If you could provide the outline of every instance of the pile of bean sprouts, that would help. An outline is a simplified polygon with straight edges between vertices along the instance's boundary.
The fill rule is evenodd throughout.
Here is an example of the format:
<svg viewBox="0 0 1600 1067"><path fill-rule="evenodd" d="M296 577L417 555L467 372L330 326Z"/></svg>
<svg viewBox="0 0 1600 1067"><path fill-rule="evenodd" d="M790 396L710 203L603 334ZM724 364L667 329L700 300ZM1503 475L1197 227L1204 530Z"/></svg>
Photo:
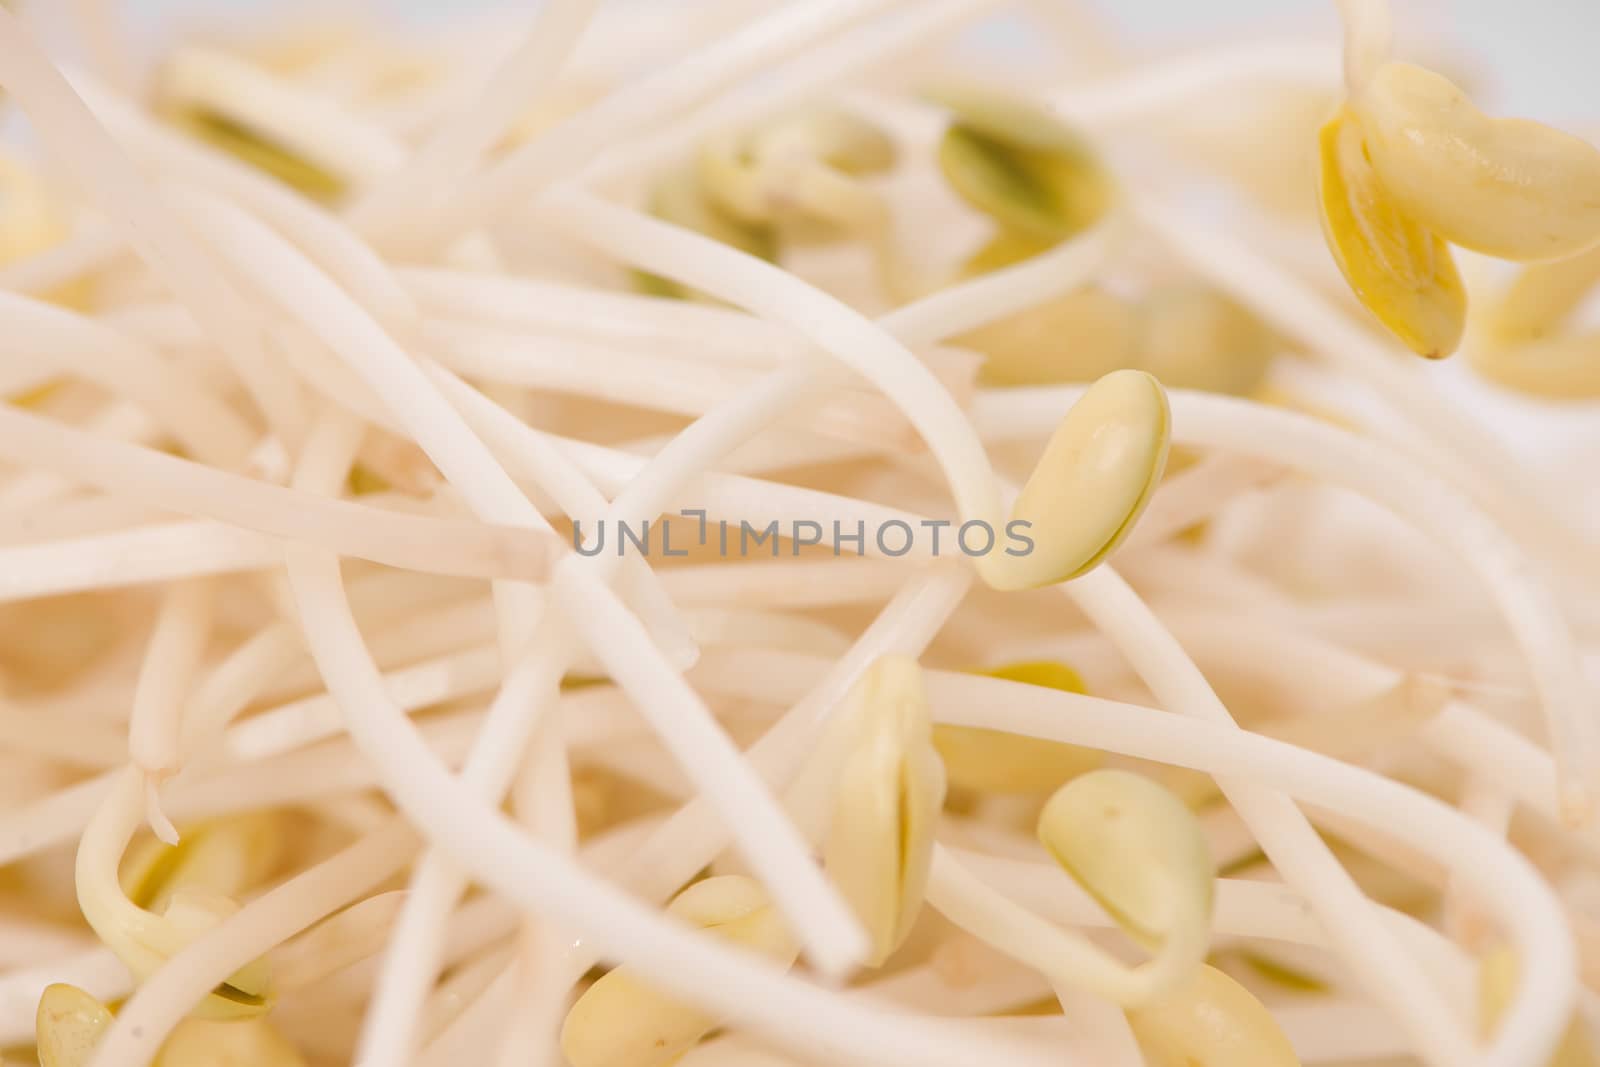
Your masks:
<svg viewBox="0 0 1600 1067"><path fill-rule="evenodd" d="M0 170L0 1062L48 1067L766 1066L1588 1066L1600 978L1600 728L1589 658L1600 646L1600 532L1585 524L1595 481L1579 452L1539 467L1458 396L1502 392L1569 419L1600 392L1600 339L1581 325L1600 266L1600 152L1548 127L1487 118L1390 24L1385 0L1344 0L1344 40L1257 39L1150 57L1069 0L705 0L688 6L548 0L513 18L410 29L316 9L166 27L147 51L109 0L0 5L0 87L17 123ZM999 15L1028 51L974 47ZM46 54L44 25L70 33L72 56ZM1506 180L1479 182L1455 145ZM1001 551L1017 522L1031 551Z"/></svg>

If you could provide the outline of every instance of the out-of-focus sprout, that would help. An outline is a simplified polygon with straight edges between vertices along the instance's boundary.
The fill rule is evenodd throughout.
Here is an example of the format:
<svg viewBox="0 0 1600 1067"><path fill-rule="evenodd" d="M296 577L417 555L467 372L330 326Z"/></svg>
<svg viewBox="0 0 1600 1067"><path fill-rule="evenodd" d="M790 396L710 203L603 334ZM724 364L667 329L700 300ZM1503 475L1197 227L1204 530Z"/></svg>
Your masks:
<svg viewBox="0 0 1600 1067"><path fill-rule="evenodd" d="M700 151L699 176L707 195L723 210L749 224L781 226L786 234L871 235L881 230L887 217L883 199L856 179L886 171L895 164L896 152L893 140L877 126L845 110L816 108L774 121L746 135L715 138Z"/></svg>
<svg viewBox="0 0 1600 1067"><path fill-rule="evenodd" d="M873 946L867 962L880 965L904 940L921 906L931 860L934 829L945 795L945 770L933 745L932 730L919 667L913 659L886 656L875 663L856 684L843 714L854 735L840 775L824 853L826 868L866 926Z"/></svg>
<svg viewBox="0 0 1600 1067"><path fill-rule="evenodd" d="M982 379L992 385L1033 385L1095 380L1114 371L1135 365L1140 329L1137 309L1114 291L1092 284L972 330L956 339L957 343L986 355Z"/></svg>
<svg viewBox="0 0 1600 1067"><path fill-rule="evenodd" d="M1127 1018L1150 1067L1299 1067L1299 1061L1290 1043L1266 1007L1238 983L1213 967L1203 966L1182 986L1152 1002L1127 1010Z"/></svg>
<svg viewBox="0 0 1600 1067"><path fill-rule="evenodd" d="M1014 97L973 87L943 87L930 94L934 101L950 109L954 118L939 147L939 163L948 182L970 205L995 220L1003 231L1050 243L1068 239L1098 221L1113 199L1113 184L1089 144L1077 132L1048 113Z"/></svg>
<svg viewBox="0 0 1600 1067"><path fill-rule="evenodd" d="M770 226L744 222L720 208L707 197L696 167L684 166L669 172L655 185L648 207L651 214L665 221L694 231L722 243L770 262L777 260L778 241ZM692 297L691 291L675 282L647 272L636 271L633 276L637 288L648 294L683 299Z"/></svg>
<svg viewBox="0 0 1600 1067"><path fill-rule="evenodd" d="M1145 295L1139 306L1139 336L1135 366L1157 377L1166 388L1203 390L1245 396L1263 380L1269 363L1278 348L1275 337L1257 318L1213 288L1191 283L1160 285Z"/></svg>
<svg viewBox="0 0 1600 1067"><path fill-rule="evenodd" d="M1480 963L1478 975L1478 1007L1481 1032L1485 1038L1492 1037L1516 990L1519 979L1519 964L1516 953L1511 948L1501 947L1488 952ZM1545 1062L1545 1067L1595 1067L1600 1061L1582 1018L1574 1018L1551 1057Z"/></svg>
<svg viewBox="0 0 1600 1067"><path fill-rule="evenodd" d="M1600 330L1564 331L1568 321L1600 279L1600 246L1567 259L1527 266L1498 298L1492 301L1479 318L1481 326L1467 352L1473 367L1483 377L1517 391L1553 399L1582 399L1600 396Z"/></svg>
<svg viewBox="0 0 1600 1067"><path fill-rule="evenodd" d="M606 973L584 992L568 1013L561 1034L562 1051L574 1067L665 1067L678 1059L716 1025L717 1021L645 984L624 967ZM788 967L798 957L798 947L761 885L743 876L722 876L700 881L681 892L667 908L672 915Z"/></svg>
<svg viewBox="0 0 1600 1067"><path fill-rule="evenodd" d="M990 793L1045 793L1102 764L1103 757L1097 750L982 728L937 724L933 730L933 741L944 764L950 786ZM1075 693L1087 692L1081 677L1067 665L1048 661L1015 663L981 672L988 676Z"/></svg>

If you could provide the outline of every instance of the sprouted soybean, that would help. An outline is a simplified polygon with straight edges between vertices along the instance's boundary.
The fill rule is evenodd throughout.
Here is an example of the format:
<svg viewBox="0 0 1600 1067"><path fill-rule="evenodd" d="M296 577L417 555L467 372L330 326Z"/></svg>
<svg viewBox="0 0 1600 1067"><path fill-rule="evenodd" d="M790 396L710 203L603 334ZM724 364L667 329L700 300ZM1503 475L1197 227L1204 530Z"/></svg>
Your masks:
<svg viewBox="0 0 1600 1067"><path fill-rule="evenodd" d="M373 18L273 11L225 33L164 26L144 55L116 3L71 0L72 60L43 51L46 5L0 4L0 87L25 131L0 156L0 459L0 1057L43 1067L424 1067L444 1063L649 1067L745 1062L754 1046L781 1065L1273 1067L1348 1060L1354 1047L1410 1067L1578 1067L1596 1060L1579 1011L1596 991L1593 690L1582 669L1600 650L1592 462L1479 421L1458 398L1504 387L1583 419L1600 393L1600 151L1579 136L1469 100L1449 43L1412 50L1425 24L1379 0L1343 0L1343 41L1252 41L1158 56L1071 18L1078 0L1026 8L1039 48L984 58L993 0L822 0L662 7L551 0L535 14L414 31ZM1461 351L1447 389L1413 358ZM1525 15L1578 35L1553 4ZM574 525L607 551L578 558Z"/></svg>

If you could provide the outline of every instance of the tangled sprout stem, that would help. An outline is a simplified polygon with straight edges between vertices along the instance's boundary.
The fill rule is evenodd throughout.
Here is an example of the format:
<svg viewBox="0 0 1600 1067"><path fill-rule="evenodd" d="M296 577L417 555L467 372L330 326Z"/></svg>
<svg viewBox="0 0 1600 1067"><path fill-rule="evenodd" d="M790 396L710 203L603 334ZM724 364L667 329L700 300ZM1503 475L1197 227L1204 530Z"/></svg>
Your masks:
<svg viewBox="0 0 1600 1067"><path fill-rule="evenodd" d="M392 23L299 18L163 36L149 55L98 0L66 10L88 65L59 64L39 46L40 2L0 9L0 82L32 133L0 156L0 1042L47 1067L776 1064L1266 1067L1372 1059L1439 1067L1589 1064L1600 949L1596 694L1584 668L1600 641L1591 481L1579 461L1530 462L1522 443L1454 401L1502 388L1590 415L1600 152L1572 133L1483 110L1380 0L1342 1L1343 41L1239 43L1158 58L1034 11L1042 60L983 58L988 0L819 0L765 9L714 0L692 18L555 0L521 23L460 21L425 39Z"/></svg>

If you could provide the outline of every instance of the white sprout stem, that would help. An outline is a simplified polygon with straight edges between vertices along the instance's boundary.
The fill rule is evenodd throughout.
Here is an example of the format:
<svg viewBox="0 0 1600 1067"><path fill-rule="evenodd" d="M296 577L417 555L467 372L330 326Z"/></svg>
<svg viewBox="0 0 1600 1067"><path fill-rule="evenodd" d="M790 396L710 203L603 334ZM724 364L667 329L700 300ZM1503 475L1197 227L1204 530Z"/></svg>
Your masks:
<svg viewBox="0 0 1600 1067"><path fill-rule="evenodd" d="M1402 458L1355 435L1309 417L1237 399L1186 391L1172 391L1174 440L1277 463L1366 494L1450 548L1479 577L1511 629L1540 694L1551 746L1559 771L1560 802L1568 820L1582 821L1592 804L1590 783L1600 779L1600 753L1593 716L1589 714L1590 690L1582 674L1571 632L1553 597L1518 547L1467 500ZM1020 432L1019 419L1028 420L1033 433L1048 432L1052 411L1060 411L1081 391L1071 388L993 393L979 400L975 414L986 430L1006 426L1005 433Z"/></svg>
<svg viewBox="0 0 1600 1067"><path fill-rule="evenodd" d="M925 0L904 13L882 20L788 62L744 90L716 100L657 133L609 150L581 173L583 183L593 185L605 184L624 175L650 174L686 154L709 137L727 130L750 126L763 117L829 91L858 72L889 61L895 56L926 45L929 39L954 30L1002 5L996 0Z"/></svg>
<svg viewBox="0 0 1600 1067"><path fill-rule="evenodd" d="M673 354L736 365L770 366L782 358L798 355L805 349L800 336L742 311L679 300L589 288L555 281L424 267L403 267L395 272L399 281L427 314L448 321L469 321L526 332L571 334L626 346L645 344Z"/></svg>
<svg viewBox="0 0 1600 1067"><path fill-rule="evenodd" d="M545 525L498 463L430 384L418 365L378 323L299 251L251 215L203 190L190 188L185 194L187 211L230 263L247 270L264 297L330 347L385 404L444 475L483 518L515 525Z"/></svg>
<svg viewBox="0 0 1600 1067"><path fill-rule="evenodd" d="M213 522L184 522L147 526L20 545L0 546L0 603L175 580L266 569L278 565L282 558L281 543L270 537Z"/></svg>
<svg viewBox="0 0 1600 1067"><path fill-rule="evenodd" d="M114 402L77 425L81 429L94 435L134 444L155 444L160 438L160 428L136 405L125 402ZM75 492L79 483L47 471L28 470L0 485L0 508L14 512L45 504Z"/></svg>
<svg viewBox="0 0 1600 1067"><path fill-rule="evenodd" d="M339 103L308 91L241 58L211 49L191 46L179 49L166 63L162 90L175 102L219 115L307 158L355 184L370 183L403 167L407 156L403 146L384 131L346 112Z"/></svg>
<svg viewBox="0 0 1600 1067"><path fill-rule="evenodd" d="M80 225L69 238L44 250L0 266L0 289L28 295L40 296L85 277L112 264L127 252L126 240L109 224L96 221Z"/></svg>
<svg viewBox="0 0 1600 1067"><path fill-rule="evenodd" d="M1346 92L1353 97L1361 93L1379 66L1388 60L1392 46L1391 12L1388 0L1335 0L1344 27L1343 68Z"/></svg>
<svg viewBox="0 0 1600 1067"><path fill-rule="evenodd" d="M138 64L125 22L118 10L122 5L116 0L69 0L65 5L73 29L102 79L129 92L136 91L141 79Z"/></svg>
<svg viewBox="0 0 1600 1067"><path fill-rule="evenodd" d="M1206 456L1194 466L1170 477L1160 485L1143 515L1120 549L1119 554L1131 554L1162 544L1178 533L1217 514L1243 494L1253 491L1279 478L1283 472L1281 466L1264 460L1226 455Z"/></svg>
<svg viewBox="0 0 1600 1067"><path fill-rule="evenodd" d="M414 664L385 675L387 689L396 704L408 713L445 702L494 691L505 680L497 647L487 644L469 651ZM223 746L229 757L250 760L267 758L337 736L341 730L337 705L322 694L269 709L228 730ZM231 712L237 705L237 700L228 705L213 705Z"/></svg>
<svg viewBox="0 0 1600 1067"><path fill-rule="evenodd" d="M0 704L0 745L11 753L28 755L77 767L100 769L121 766L128 759L128 739L125 731L78 717L69 720L57 719L49 729L43 728L40 717L48 712L46 708L31 708L6 702Z"/></svg>
<svg viewBox="0 0 1600 1067"><path fill-rule="evenodd" d="M374 1065L405 1062L413 1050L414 1030L443 949L444 919L466 886L466 879L434 849L430 849L412 874L406 900L366 1017L355 1062ZM546 656L525 658L507 675L484 722L459 781L484 801L497 803L522 759L532 731L547 712L560 680L567 639L557 627L543 626L539 644L549 650Z"/></svg>
<svg viewBox="0 0 1600 1067"><path fill-rule="evenodd" d="M90 1067L144 1067L154 1059L163 1040L194 1006L233 973L296 934L367 893L405 867L415 854L415 833L401 822L391 822L387 827L365 836L329 859L309 868L251 902L176 954L134 991L97 1047Z"/></svg>
<svg viewBox="0 0 1600 1067"><path fill-rule="evenodd" d="M154 790L159 782L179 770L183 706L211 633L215 587L202 579L174 585L163 599L135 688L129 723L128 750L133 763L145 774L150 795L151 826L167 844L176 844L176 832L156 807Z"/></svg>
<svg viewBox="0 0 1600 1067"><path fill-rule="evenodd" d="M749 760L774 790L785 790L803 770L808 757L855 682L881 656L895 654L919 657L961 603L973 580L966 568L932 567L903 584L873 622L773 726L746 752ZM727 847L727 828L703 798L697 798L678 810L643 842L621 876L621 882L649 901L664 901ZM578 946L568 957L568 976L573 982L599 958L592 946ZM697 684L706 685L704 674L696 672Z"/></svg>
<svg viewBox="0 0 1600 1067"><path fill-rule="evenodd" d="M807 848L785 818L774 831L744 814L763 805L766 791L677 674L639 654L638 622L612 602L604 583L619 566L617 557L575 558L552 585L569 618L608 668L608 673L637 698L640 709L656 727L679 764L689 771L728 819L752 864L767 876L777 902L793 920L814 915L812 926L800 926L812 957L824 969L841 967L865 949L857 924L806 861L796 865L790 857L803 857ZM682 484L736 442L766 425L810 379L806 365L776 372L755 389L689 427L643 467L599 521L615 523L656 515ZM362 1062L383 1063L404 1054L429 969L427 962L437 957L437 937L445 910L461 889L460 879L425 862L418 874L390 958L411 965L386 970L364 1032ZM471 780L497 797L508 784L511 765L501 761L497 768ZM557 679L566 664L558 645L551 660ZM486 751L502 753L506 743L498 738ZM453 382L457 396L469 396L472 390ZM702 773L706 767L720 764L719 774Z"/></svg>
<svg viewBox="0 0 1600 1067"><path fill-rule="evenodd" d="M256 441L256 433L217 396L160 356L114 330L56 306L19 295L0 292L0 328L27 348L26 359L99 385L138 405L198 458L223 468L238 468Z"/></svg>
<svg viewBox="0 0 1600 1067"><path fill-rule="evenodd" d="M762 562L733 561L713 564L689 564L670 569L662 575L664 587L677 603L686 606L732 602L759 602L779 610L851 604L875 604L892 598L907 577L907 566L894 560L850 559L811 559Z"/></svg>
<svg viewBox="0 0 1600 1067"><path fill-rule="evenodd" d="M1401 671L1278 622L1253 623L1235 616L1228 617L1226 641L1215 640L1218 618L1212 615L1187 624L1175 618L1170 621L1183 640L1210 668L1284 686L1286 691L1306 685L1340 703L1361 700L1399 685L1406 677ZM1453 700L1417 728L1419 739L1439 755L1509 791L1523 807L1554 823L1561 823L1562 813L1552 782L1556 771L1550 755L1519 732L1460 700ZM1600 839L1592 827L1570 839L1575 846L1600 856Z"/></svg>
<svg viewBox="0 0 1600 1067"><path fill-rule="evenodd" d="M327 499L230 474L150 450L101 439L12 407L0 407L0 457L36 467L112 494L137 495L144 503L225 523L281 539L317 544L337 553L413 570L481 577L542 578L559 546L553 534L471 521L399 514L347 501ZM41 553L56 546L34 546Z"/></svg>
<svg viewBox="0 0 1600 1067"><path fill-rule="evenodd" d="M972 676L950 676L951 684L930 678L930 704L939 721L1016 732L1202 770L1218 778L1252 782L1251 792L1280 793L1354 817L1469 878L1525 953L1537 952L1548 961L1536 972L1530 963L1515 1002L1490 1047L1476 1054L1467 1041L1459 1063L1514 1065L1542 1062L1566 1025L1576 992L1574 949L1558 903L1532 867L1502 840L1437 800L1378 775L1278 741L1211 722L1194 721L1149 709ZM1318 912L1331 944L1344 947L1358 919L1339 920L1320 913L1317 899L1328 883L1321 878L1299 889ZM1007 686L1008 699L999 700L960 691L967 686L993 690ZM1427 1048L1439 1034L1411 1034L1416 1047ZM1442 1027L1460 1029L1448 1011L1435 1020ZM1388 985L1385 975L1367 983L1378 990ZM1371 905L1358 895L1363 923ZM1394 945L1389 933L1380 934L1385 945ZM1083 584L1092 574L1064 588Z"/></svg>
<svg viewBox="0 0 1600 1067"><path fill-rule="evenodd" d="M486 381L563 394L572 394L639 408L697 416L749 387L768 366L730 367L701 359L682 358L659 352L650 355L577 340L535 338L484 327L427 322L420 332L421 343L452 371ZM819 401L818 406L785 412L777 424L798 428L803 414L806 433L862 446L865 452L907 450L916 442L901 416L883 397L853 388ZM934 358L926 361L936 375L958 387L967 386L968 361Z"/></svg>
<svg viewBox="0 0 1600 1067"><path fill-rule="evenodd" d="M1211 927L1217 937L1270 943L1274 942L1326 949L1331 947L1329 936L1300 892L1282 883L1251 879L1218 878L1215 882L1215 901ZM950 848L951 855L997 891L1053 922L1069 926L1115 927L1115 921L1083 891L1062 876L1061 868L1053 863L1030 859L1018 859L962 848ZM1429 926L1402 911L1378 905L1378 910L1395 938L1403 943L1434 972L1444 975L1459 971L1469 958L1466 952Z"/></svg>
<svg viewBox="0 0 1600 1067"><path fill-rule="evenodd" d="M1072 1019L1076 1041L1084 1045L1098 1067L1144 1067L1144 1059L1125 1013L1103 998L1054 983L1052 987L1065 1019Z"/></svg>
<svg viewBox="0 0 1600 1067"><path fill-rule="evenodd" d="M423 246L446 235L472 231L516 203L525 203L560 179L571 176L622 137L642 130L805 45L882 12L904 4L906 0L817 0L809 4L788 6L709 45L676 64L629 85L556 126L465 183L459 194L444 202L420 207L404 231L395 229L391 241L399 247Z"/></svg>
<svg viewBox="0 0 1600 1067"><path fill-rule="evenodd" d="M375 1007L367 1016L370 1036L376 1023L391 1029L379 1032L379 1043L389 1042L375 1062L401 1062L410 1051L410 1021L416 1018L438 954L437 938L442 932L441 918L464 887L463 880L431 854L418 866L390 958L393 963L381 977ZM465 784L493 796L518 763L550 693L559 682L561 664L529 657L519 660L506 676L462 777ZM342 480L355 453L360 434L360 423L331 411L315 427L294 476L294 487L315 493L328 493ZM520 649L525 629L539 608L524 589L498 590L503 651L514 656ZM416 951L419 940L426 951ZM414 987L415 997L404 995Z"/></svg>
<svg viewBox="0 0 1600 1067"><path fill-rule="evenodd" d="M1227 769L1163 755L1156 755L1143 747L1128 749L1120 728L1112 735L1098 729L1090 729L1090 733L1063 733L1060 729L1041 734L1036 726L1018 726L1013 717L1038 717L1035 723L1053 721L1060 727L1064 721L1060 718L1048 719L1052 714L1063 718L1069 705L1077 705L1079 714L1100 708L1105 715L1112 715L1112 709L1127 706L1071 694L1052 693L1047 689L1021 688L1015 683L999 683L978 676L934 670L925 674L931 703L939 719L963 725L1002 729L1077 744L1188 766L1221 776ZM746 654L739 656L738 670L730 675L712 661L707 661L706 667L716 673L701 672L701 685L738 696L753 697L759 694L765 699L779 699L808 685L806 679L827 668L827 662L787 653ZM1406 838L1420 853L1435 857L1445 869L1458 870L1464 880L1474 880L1477 869L1471 861L1458 864L1459 858L1436 842L1431 846ZM1254 648L1248 660L1252 664L1273 664L1275 669L1302 680L1303 676L1291 658L1284 662L1278 648ZM1327 808L1361 818L1369 825L1383 829L1391 824L1400 808L1389 808L1389 817L1375 820L1346 803L1325 803L1317 801ZM1518 897L1517 901L1507 901L1506 897L1498 897L1498 910L1502 919L1509 921L1508 915L1518 915L1527 909L1538 909L1545 906L1530 897ZM1329 931L1325 936L1338 941L1344 927L1339 923L1323 923L1317 927ZM986 716L988 712L976 712L972 709L993 709L1005 705L1006 712L1000 715L1000 726ZM1361 680L1349 695L1353 699L1371 688L1371 680ZM1242 918L1218 918L1219 928L1233 929ZM1469 710L1455 710L1456 718L1466 717L1463 721L1482 720L1484 724L1492 721L1472 716ZM803 675L795 675L787 664L799 665L801 661L811 662ZM1377 672L1381 684L1391 672L1372 664L1368 672ZM1344 771L1370 777L1371 773L1338 765ZM1542 783L1534 776L1527 789L1537 790ZM1181 744L1176 743L1162 749L1169 753L1181 749ZM1269 930L1252 936L1283 937ZM1030 698L1020 703L1011 697L1020 697L1024 690ZM1326 758L1299 750L1303 754L1331 763ZM1549 808L1549 791L1546 786L1544 805ZM1059 882L1059 870L1051 869L1051 876ZM1141 708L1141 718L1149 718L1149 710ZM1140 727L1131 729L1131 736L1139 736ZM1061 900L1061 889L1058 884L1054 892ZM1528 749L1528 742L1522 741L1519 749ZM1357 660L1357 673L1362 673L1362 664ZM1517 752L1519 745L1512 745L1511 752ZM1485 893L1485 899L1493 898L1493 893ZM1498 728L1503 733L1515 737L1503 728ZM1570 952L1569 944L1562 952ZM1272 744L1284 744L1266 739ZM1561 922L1557 912L1557 926ZM1474 766L1471 760L1466 766Z"/></svg>
<svg viewBox="0 0 1600 1067"><path fill-rule="evenodd" d="M531 389L576 393L607 401L680 414L696 415L748 384L759 371L756 367L735 369L656 353L598 345L588 342L530 338L484 328L429 323L421 333L423 341L442 363L456 373Z"/></svg>
<svg viewBox="0 0 1600 1067"><path fill-rule="evenodd" d="M240 209L197 190L188 199L189 210L242 268L247 262L257 271L264 294L330 347L381 400L482 518L549 532L549 525L519 490L490 451L428 380L427 373L400 348L384 327L288 243ZM663 599L657 595L652 601L660 609Z"/></svg>
<svg viewBox="0 0 1600 1067"><path fill-rule="evenodd" d="M729 545L736 543L740 519L759 527L763 520L787 522L798 514L827 514L836 516L846 526L859 520L869 529L891 521L907 522L914 527L925 517L917 513L879 505L853 497L807 489L789 484L709 471L694 482L692 501L706 511L708 524L717 518L729 521ZM562 448L603 491L620 491L647 462L644 457L542 433L501 411L500 421L508 441L513 435L531 440L537 436ZM906 554L894 558L909 564L927 563L933 556L927 544L913 544ZM861 548L862 555L879 556L883 550L870 538ZM508 462L515 460L515 454L507 454ZM686 493L684 503L692 502Z"/></svg>
<svg viewBox="0 0 1600 1067"><path fill-rule="evenodd" d="M1547 496L1530 492L1530 470L1509 459L1502 444L1488 439L1483 428L1448 404L1423 378L1422 373L1325 303L1316 293L1241 244L1183 218L1174 206L1145 198L1134 207L1135 215L1177 253L1194 271L1247 308L1372 389L1394 414L1432 438L1425 454L1416 457L1470 491L1495 519L1535 544L1546 545L1588 577L1595 575L1591 548L1552 507Z"/></svg>
<svg viewBox="0 0 1600 1067"><path fill-rule="evenodd" d="M433 1032L425 1049L415 1062L415 1067L451 1067L462 1062L487 1063L493 1055L495 1042L502 1030L506 1019L513 1014L517 975L515 961L509 951L498 951L483 961L483 974L493 976L481 989L452 990L435 1000L441 1010L437 1012L439 1022L427 1028Z"/></svg>
<svg viewBox="0 0 1600 1067"><path fill-rule="evenodd" d="M258 171L203 143L180 135L155 122L127 100L81 76L72 83L88 105L133 154L173 179L197 183L249 210L290 239L344 287L368 311L385 321L404 321L416 311L387 264L339 220Z"/></svg>
<svg viewBox="0 0 1600 1067"><path fill-rule="evenodd" d="M303 424L296 387L265 349L259 321L248 304L174 216L169 204L135 169L12 14L0 8L0 65L6 86L33 121L43 142L116 223L123 228L132 246L162 278L221 347L231 367L280 437L291 443L297 440Z"/></svg>
<svg viewBox="0 0 1600 1067"><path fill-rule="evenodd" d="M275 947L269 954L269 965L275 989L294 990L304 988L336 972L378 954L384 945L405 898L405 892L396 890L365 898L334 914L315 926Z"/></svg>
<svg viewBox="0 0 1600 1067"><path fill-rule="evenodd" d="M573 520L609 521L609 504L589 476L559 447L450 372L426 360L423 365L435 385L509 470L533 483L550 495L557 507ZM653 633L659 646L676 661L693 662L694 642L686 633L672 596L668 594L660 576L638 555L625 556L620 563L623 591ZM634 521L652 516L639 514L628 519Z"/></svg>
<svg viewBox="0 0 1600 1067"><path fill-rule="evenodd" d="M1052 100L1053 108L1068 122L1093 129L1113 130L1170 110L1188 108L1197 96L1221 86L1259 82L1296 84L1333 89L1338 85L1342 50L1332 46L1284 42L1268 44L1254 43L1207 50L1192 55L1166 59L1060 91Z"/></svg>
<svg viewBox="0 0 1600 1067"><path fill-rule="evenodd" d="M507 1024L495 1057L499 1067L550 1067L557 1034L570 987L564 965L567 948L562 932L552 924L525 920L519 933L514 973L518 986L516 1001L524 1007ZM572 854L578 850L577 818L570 786L570 769L565 746L543 736L536 738L534 753L512 793L513 812L533 833Z"/></svg>
<svg viewBox="0 0 1600 1067"><path fill-rule="evenodd" d="M1389 1002L1418 1048L1435 1067L1474 1062L1472 1044L1446 1003L1413 962L1384 932L1370 904L1291 800L1249 778L1218 778L1218 786L1255 834L1262 848L1288 883L1302 890L1335 935L1348 965ZM1139 598L1108 566L1059 587L1117 646L1161 702L1179 714L1221 724L1234 722L1199 669Z"/></svg>
<svg viewBox="0 0 1600 1067"><path fill-rule="evenodd" d="M100 91L89 97L121 131L177 173L195 172L195 177L233 197L291 236L299 236L302 251L346 287L367 312L381 321L406 323L416 314L408 294L397 285L387 265L343 225L252 171L161 130L124 103ZM671 614L646 568L632 567L629 577L637 596L651 607L652 630L667 636L664 647L673 647ZM559 478L573 488L569 494L583 491L582 480L557 453L547 465L541 484ZM332 398L342 401L348 398L348 391L338 391ZM568 514L582 514L567 506Z"/></svg>
<svg viewBox="0 0 1600 1067"><path fill-rule="evenodd" d="M797 331L846 367L869 381L905 413L945 471L961 517L993 522L1001 510L988 458L963 414L943 385L909 349L841 302L769 264L694 233L606 203L580 189L569 187L548 196L544 204L554 221L576 237L624 261L698 289L706 290Z"/></svg>
<svg viewBox="0 0 1600 1067"><path fill-rule="evenodd" d="M1084 283L1109 264L1127 241L1128 227L1124 212L1116 209L1088 231L1024 261L945 288L904 305L879 320L881 325L908 346L924 345L951 337L1049 300Z"/></svg>
<svg viewBox="0 0 1600 1067"><path fill-rule="evenodd" d="M74 880L80 910L99 938L116 952L135 974L152 971L163 960L158 947L164 940L161 930L164 920L131 901L118 881L118 866L128 844L139 826L146 781L138 769L130 765L109 774L109 785L82 832L75 859Z"/></svg>
<svg viewBox="0 0 1600 1067"><path fill-rule="evenodd" d="M7 916L0 919L0 967L9 971L40 960L76 955L96 946L93 936L67 926L33 921L22 917Z"/></svg>
<svg viewBox="0 0 1600 1067"><path fill-rule="evenodd" d="M1508 835L1511 820L1518 806L1516 796L1499 781L1476 774L1469 775L1462 788L1458 808L1488 831L1504 838ZM1446 927L1459 942L1472 947L1484 946L1493 927L1471 888L1470 882L1458 873L1452 873L1445 894Z"/></svg>
<svg viewBox="0 0 1600 1067"><path fill-rule="evenodd" d="M1203 960L1209 947L1208 917L1202 912L1173 915L1172 930L1153 959L1131 968L1080 935L1063 930L989 887L961 864L943 845L935 845L926 901L950 921L1011 956L1029 964L1054 983L1099 994L1125 1006L1142 1003L1169 990L1188 977Z"/></svg>
<svg viewBox="0 0 1600 1067"><path fill-rule="evenodd" d="M345 709L353 738L380 769L388 791L415 825L475 879L586 940L607 959L633 967L645 979L715 1013L786 1044L858 1064L868 1049L876 1061L911 1067L967 1067L974 1062L1009 1062L1025 1067L1047 1062L1035 1052L976 1037L947 1027L857 1007L752 960L746 954L692 934L524 834L498 812L481 804L440 766L402 714L388 703L379 676L362 646L340 584L335 562L326 556L292 549L288 568L308 642L330 688Z"/></svg>
<svg viewBox="0 0 1600 1067"><path fill-rule="evenodd" d="M49 542L77 536L95 535L156 521L165 516L158 510L125 499L101 495L75 494L64 498L39 504L30 514L0 519L0 545L26 544L32 542Z"/></svg>
<svg viewBox="0 0 1600 1067"><path fill-rule="evenodd" d="M431 204L469 172L484 153L511 130L554 85L598 6L598 0L553 0L540 8L522 42L486 79L481 90L440 121L440 125L397 171L378 180L346 212L352 226L363 233L381 236L387 229L404 222L419 204Z"/></svg>

